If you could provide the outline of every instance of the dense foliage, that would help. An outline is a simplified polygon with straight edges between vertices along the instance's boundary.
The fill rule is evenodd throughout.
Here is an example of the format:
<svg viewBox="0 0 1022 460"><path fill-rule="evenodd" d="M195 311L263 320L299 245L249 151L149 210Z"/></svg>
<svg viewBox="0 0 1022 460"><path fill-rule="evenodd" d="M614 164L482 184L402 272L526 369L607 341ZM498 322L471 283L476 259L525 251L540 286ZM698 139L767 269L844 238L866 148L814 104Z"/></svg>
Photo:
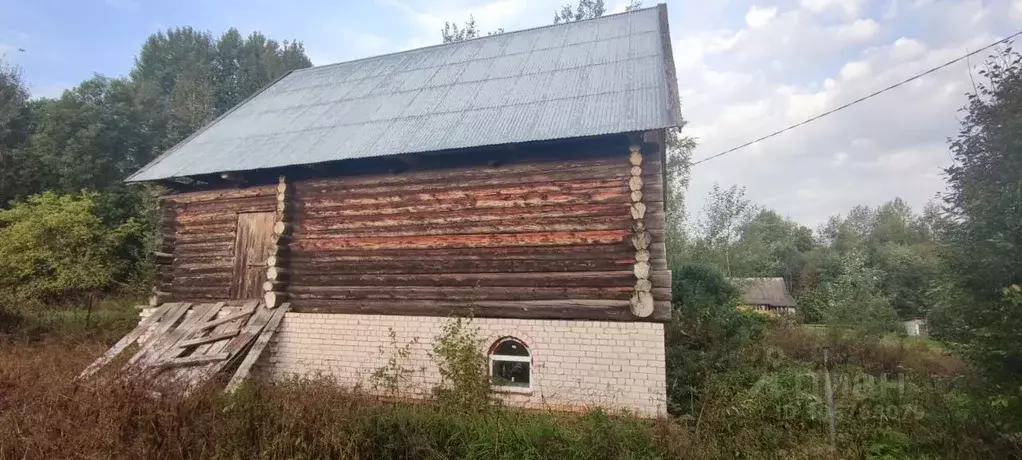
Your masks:
<svg viewBox="0 0 1022 460"><path fill-rule="evenodd" d="M131 219L114 227L107 226L96 213L96 194L60 195L48 192L14 204L10 209L0 210L0 292L8 301L62 304L73 301L80 301L86 296L111 290L118 283L126 283L139 269L133 262L137 260L146 236L142 225Z"/></svg>
<svg viewBox="0 0 1022 460"><path fill-rule="evenodd" d="M123 179L215 117L290 70L311 65L300 42L276 42L256 32L244 38L233 28L218 38L186 27L153 34L143 45L129 78L110 78L97 75L64 92L59 98L29 100L27 86L16 69L0 61L0 209L11 208L0 212L0 291L42 303L64 303L91 292L100 293L138 281L139 286L147 285L146 246L154 232L153 201L148 187L124 185Z"/></svg>
<svg viewBox="0 0 1022 460"><path fill-rule="evenodd" d="M1022 408L1022 317L1019 291L1022 280L1022 56L1008 48L990 60L982 74L988 80L978 85L977 94L970 95L960 133L950 144L955 163L946 172L951 192L944 199L950 217L944 225L947 243L943 254L950 275L941 315L944 336L962 345L962 349L994 379L1003 384L1013 403Z"/></svg>

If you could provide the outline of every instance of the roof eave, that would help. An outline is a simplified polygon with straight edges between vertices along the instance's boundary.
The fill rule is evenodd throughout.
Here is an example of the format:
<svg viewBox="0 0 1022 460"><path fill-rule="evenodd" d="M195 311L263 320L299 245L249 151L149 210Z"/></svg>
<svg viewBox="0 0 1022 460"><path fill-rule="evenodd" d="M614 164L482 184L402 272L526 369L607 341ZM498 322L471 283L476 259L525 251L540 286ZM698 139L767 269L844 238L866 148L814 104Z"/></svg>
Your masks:
<svg viewBox="0 0 1022 460"><path fill-rule="evenodd" d="M185 138L163 153L152 160L140 169L124 180L125 183L147 182L173 178L178 176L171 176L159 178L137 179L136 178L164 159L185 144L209 129L217 123L231 114L237 109L295 71L297 69L291 69L284 73L238 103L231 108Z"/></svg>
<svg viewBox="0 0 1022 460"><path fill-rule="evenodd" d="M670 31L669 26L667 5L661 2L657 7L659 18L659 23L661 38L661 43L663 48L669 101L668 102L671 112L668 114L671 122L671 127L679 127L683 122L680 106L680 94L678 85L675 65L673 55Z"/></svg>

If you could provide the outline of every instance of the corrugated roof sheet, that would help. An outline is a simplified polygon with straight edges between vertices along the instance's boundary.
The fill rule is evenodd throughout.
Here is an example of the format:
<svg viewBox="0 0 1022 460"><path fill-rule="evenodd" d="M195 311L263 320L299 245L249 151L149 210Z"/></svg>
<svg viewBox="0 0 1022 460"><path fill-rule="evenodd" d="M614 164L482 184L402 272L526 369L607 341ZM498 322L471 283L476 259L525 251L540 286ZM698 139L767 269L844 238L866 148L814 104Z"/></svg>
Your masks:
<svg viewBox="0 0 1022 460"><path fill-rule="evenodd" d="M502 34L292 72L220 117L130 177L130 182L398 154L435 151L646 130L678 126L677 92L664 5L595 19Z"/></svg>
<svg viewBox="0 0 1022 460"><path fill-rule="evenodd" d="M766 305L778 307L792 307L796 306L796 301L789 293L784 279L780 277L774 277L772 278L734 278L730 280L742 291L740 300L742 304L749 305Z"/></svg>

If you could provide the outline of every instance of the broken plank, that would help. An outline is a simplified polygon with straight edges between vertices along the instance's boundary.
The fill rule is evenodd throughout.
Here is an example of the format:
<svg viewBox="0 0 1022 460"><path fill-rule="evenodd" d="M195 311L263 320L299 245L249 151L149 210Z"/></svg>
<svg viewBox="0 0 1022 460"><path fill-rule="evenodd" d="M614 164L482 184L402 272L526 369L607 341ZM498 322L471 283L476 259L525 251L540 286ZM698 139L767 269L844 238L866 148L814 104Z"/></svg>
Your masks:
<svg viewBox="0 0 1022 460"><path fill-rule="evenodd" d="M126 348L140 338L155 323L162 318L170 310L180 305L177 303L165 303L140 322L136 328L123 337L116 343L105 353L95 361L88 366L76 379L82 379L92 375L119 355Z"/></svg>
<svg viewBox="0 0 1022 460"><path fill-rule="evenodd" d="M224 352L212 355L204 355L183 357L164 361L157 365L161 367L174 367L190 365L205 364L226 360L230 357L229 353Z"/></svg>
<svg viewBox="0 0 1022 460"><path fill-rule="evenodd" d="M213 304L194 304L189 312L185 313L182 321L177 325L168 330L164 334L154 338L154 343L149 353L140 360L140 364L147 366L155 364L166 358L164 354L171 354L175 344L190 330L192 326L214 306Z"/></svg>
<svg viewBox="0 0 1022 460"><path fill-rule="evenodd" d="M167 333L166 341L168 344L165 350L158 357L154 358L152 362L156 362L176 358L186 350L178 344L193 335L197 325L207 321L214 316L221 310L225 303L220 302L215 304L203 304L193 307L192 315L184 321L175 329Z"/></svg>
<svg viewBox="0 0 1022 460"><path fill-rule="evenodd" d="M234 337L240 332L240 328L239 330L230 331L222 334L213 335L186 340L179 342L178 347L182 348L214 342Z"/></svg>
<svg viewBox="0 0 1022 460"><path fill-rule="evenodd" d="M160 338L170 330L191 307L192 303L180 303L174 308L168 311L152 333L151 337L141 348L136 354L129 359L127 366L129 367L135 365L153 349L160 340Z"/></svg>
<svg viewBox="0 0 1022 460"><path fill-rule="evenodd" d="M237 316L232 320L223 322L215 327L210 333L214 335L218 335L232 331L242 331L255 322L263 323L266 321L258 319L260 311L265 309L259 308L259 301L248 301L242 306L242 310L248 314ZM222 370L230 361L223 360L179 370L177 378L188 388L193 388L199 384ZM232 355L230 344L239 339L237 334L231 340L215 342L198 346L192 356L205 355L211 355L223 352Z"/></svg>
<svg viewBox="0 0 1022 460"><path fill-rule="evenodd" d="M222 318L219 318L201 325L197 331L201 331L217 327L222 324L228 323L243 318L252 314L254 309L255 308L247 304L243 309Z"/></svg>
<svg viewBox="0 0 1022 460"><path fill-rule="evenodd" d="M239 387L250 371L269 342L271 338L290 306L290 303L284 303L276 309L271 317L262 330L257 340L250 349L227 385L225 389L225 393L231 393Z"/></svg>

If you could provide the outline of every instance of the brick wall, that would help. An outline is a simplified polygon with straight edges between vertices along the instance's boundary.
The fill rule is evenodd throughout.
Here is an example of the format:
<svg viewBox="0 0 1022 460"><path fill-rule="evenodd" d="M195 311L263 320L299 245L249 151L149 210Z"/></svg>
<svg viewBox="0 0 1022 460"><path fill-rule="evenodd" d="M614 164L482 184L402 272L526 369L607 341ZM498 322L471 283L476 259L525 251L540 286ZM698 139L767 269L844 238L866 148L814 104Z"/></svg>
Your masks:
<svg viewBox="0 0 1022 460"><path fill-rule="evenodd" d="M532 358L532 390L530 394L500 393L501 397L512 405L563 410L575 410L593 406L614 410L626 410L653 417L665 411L665 367L663 325L656 323L502 319L478 318L472 321L487 348L501 337L512 336L521 340L529 347ZM288 313L260 361L258 372L271 377L326 375L335 379L342 385L377 392L370 377L375 370L386 365L396 349L409 344L411 353L400 365L415 372L401 385L402 397L425 397L439 381L436 365L429 357L434 337L439 334L444 318L430 317L336 314Z"/></svg>

